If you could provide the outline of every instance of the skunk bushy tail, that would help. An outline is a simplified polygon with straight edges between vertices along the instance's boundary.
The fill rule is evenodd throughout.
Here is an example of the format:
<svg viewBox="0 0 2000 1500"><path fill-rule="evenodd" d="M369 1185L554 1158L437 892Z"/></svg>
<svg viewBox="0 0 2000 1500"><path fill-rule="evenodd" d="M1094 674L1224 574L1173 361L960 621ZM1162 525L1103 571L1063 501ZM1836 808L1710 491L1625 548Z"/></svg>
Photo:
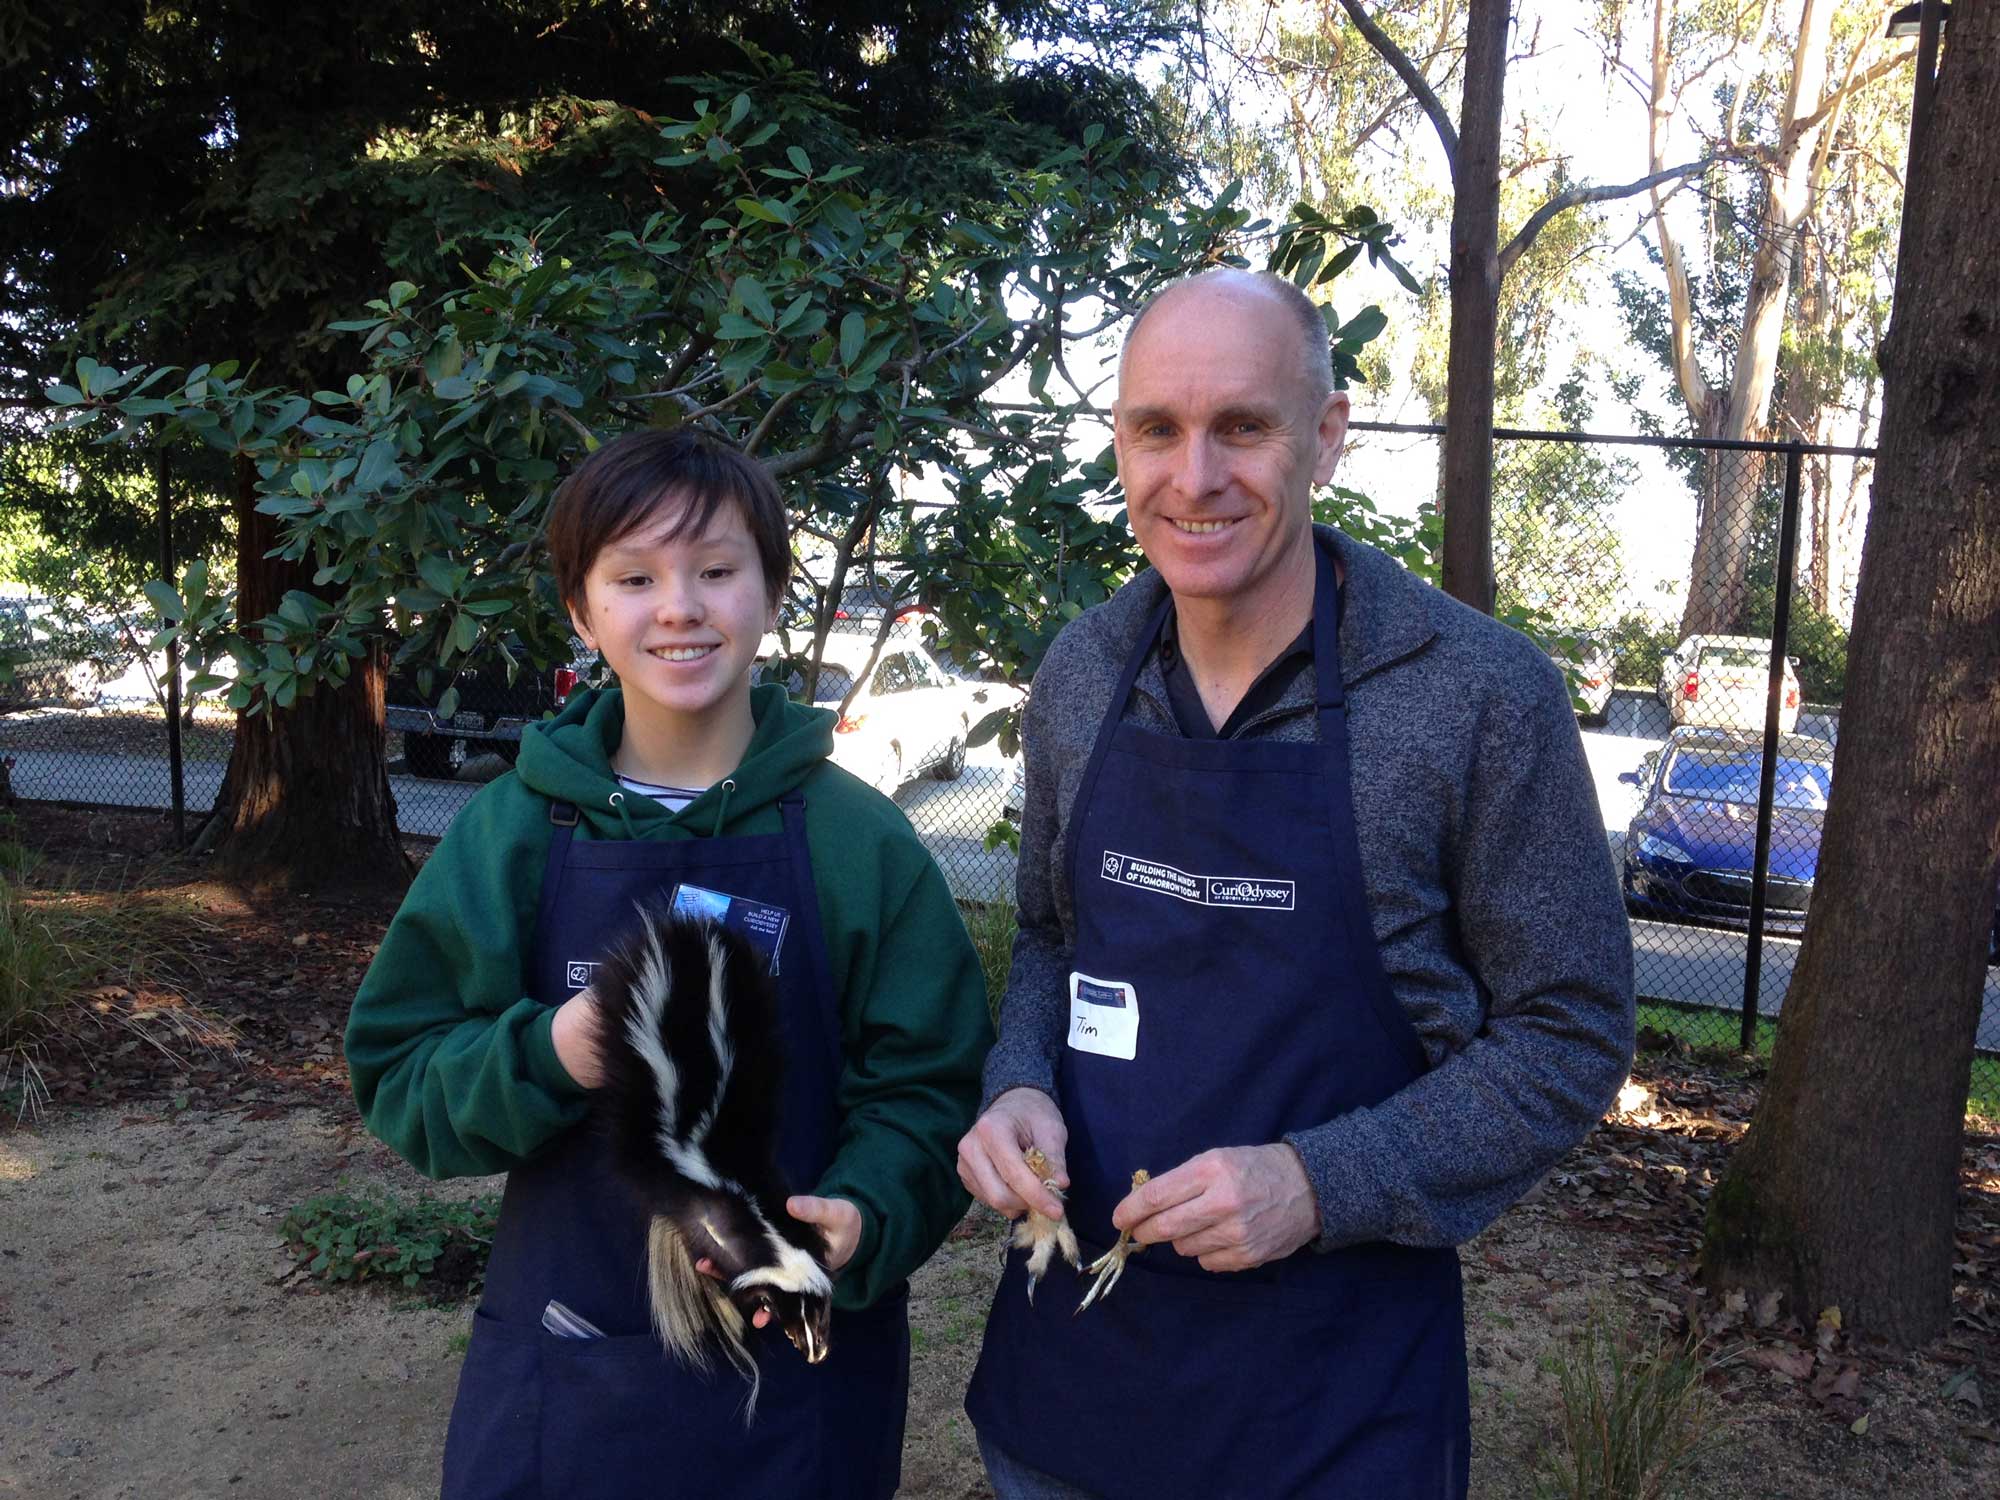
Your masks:
<svg viewBox="0 0 2000 1500"><path fill-rule="evenodd" d="M761 1376L746 1339L749 1321L759 1308L768 1308L810 1362L826 1354L831 1289L821 1232L784 1212L788 1188L776 1161L783 1064L775 991L754 948L718 925L641 907L638 931L599 967L593 985L601 1015L606 1080L598 1107L616 1169L651 1215L648 1250L650 1303L656 1332L667 1349L696 1369L708 1370L718 1349L750 1384L745 1421L753 1419ZM706 1258L722 1279L698 1273L694 1262Z"/></svg>

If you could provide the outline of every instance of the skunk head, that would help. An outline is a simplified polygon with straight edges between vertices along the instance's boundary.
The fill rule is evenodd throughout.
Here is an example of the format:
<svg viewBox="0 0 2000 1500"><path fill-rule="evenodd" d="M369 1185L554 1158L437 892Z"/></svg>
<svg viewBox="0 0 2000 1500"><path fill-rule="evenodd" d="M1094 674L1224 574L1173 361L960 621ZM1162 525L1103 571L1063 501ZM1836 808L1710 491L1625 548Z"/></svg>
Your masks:
<svg viewBox="0 0 2000 1500"><path fill-rule="evenodd" d="M759 1267L736 1278L730 1285L731 1297L745 1314L751 1317L760 1309L768 1310L794 1346L814 1365L824 1360L829 1348L832 1284L820 1264L801 1253L796 1264Z"/></svg>
<svg viewBox="0 0 2000 1500"><path fill-rule="evenodd" d="M650 1215L649 1280L655 1325L665 1345L689 1363L705 1368L717 1347L752 1384L753 1414L758 1373L744 1334L759 1310L768 1309L806 1359L817 1364L828 1351L832 1287L821 1233L784 1212L789 1189L777 1164L778 1112L782 1095L782 1055L775 993L761 959L744 940L712 924L642 909L638 933L600 966L594 984L603 1023L606 1080L598 1105L616 1169ZM696 1272L696 1261L710 1262L717 1275Z"/></svg>

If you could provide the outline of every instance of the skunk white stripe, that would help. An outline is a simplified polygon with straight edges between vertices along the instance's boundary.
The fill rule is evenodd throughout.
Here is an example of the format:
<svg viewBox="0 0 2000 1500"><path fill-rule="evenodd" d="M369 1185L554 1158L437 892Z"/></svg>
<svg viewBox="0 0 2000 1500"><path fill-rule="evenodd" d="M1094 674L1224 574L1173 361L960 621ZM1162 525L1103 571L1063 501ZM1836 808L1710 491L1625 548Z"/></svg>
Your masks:
<svg viewBox="0 0 2000 1500"><path fill-rule="evenodd" d="M627 1041L654 1074L659 1107L658 1143L665 1158L683 1175L702 1186L721 1186L719 1177L699 1148L699 1137L684 1143L676 1126L681 1101L679 1071L660 1040L660 1021L671 987L671 969L660 943L658 930L650 921L642 923L644 942L635 976L635 1005L627 1027Z"/></svg>
<svg viewBox="0 0 2000 1500"><path fill-rule="evenodd" d="M728 1086L733 1065L733 1050L727 1030L725 971L727 955L717 932L711 932L707 944L710 967L708 1026L709 1041L717 1064L718 1076L715 1093L709 1105L688 1135L689 1144L698 1147L703 1144L713 1126L717 1110Z"/></svg>
<svg viewBox="0 0 2000 1500"><path fill-rule="evenodd" d="M773 1264L754 1267L740 1274L731 1284L732 1290L739 1291L759 1285L795 1293L831 1296L832 1284L827 1273L811 1255L780 1236L761 1212L753 1199L746 1204L762 1229Z"/></svg>

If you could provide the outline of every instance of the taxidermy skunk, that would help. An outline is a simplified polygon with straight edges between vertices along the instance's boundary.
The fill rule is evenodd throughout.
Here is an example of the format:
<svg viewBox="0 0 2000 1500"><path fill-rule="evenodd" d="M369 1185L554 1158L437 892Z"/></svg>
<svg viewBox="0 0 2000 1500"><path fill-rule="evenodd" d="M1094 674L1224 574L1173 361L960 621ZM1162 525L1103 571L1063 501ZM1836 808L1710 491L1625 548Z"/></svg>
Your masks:
<svg viewBox="0 0 2000 1500"><path fill-rule="evenodd" d="M754 1419L760 1376L745 1333L758 1309L767 1309L811 1364L828 1353L832 1286L822 1232L785 1212L788 1189L776 1162L782 1059L775 992L761 956L742 938L712 923L641 908L639 931L599 967L593 984L602 1019L605 1082L598 1107L616 1170L649 1213L649 1291L655 1330L668 1351L704 1371L718 1349L751 1385L744 1420ZM702 1257L714 1263L721 1280L695 1270Z"/></svg>

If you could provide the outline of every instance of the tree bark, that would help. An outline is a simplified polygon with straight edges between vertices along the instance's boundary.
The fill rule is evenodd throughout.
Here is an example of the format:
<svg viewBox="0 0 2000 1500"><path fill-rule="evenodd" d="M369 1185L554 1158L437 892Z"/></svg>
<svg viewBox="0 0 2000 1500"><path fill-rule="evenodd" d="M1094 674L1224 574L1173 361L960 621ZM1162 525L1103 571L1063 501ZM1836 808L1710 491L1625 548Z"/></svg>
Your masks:
<svg viewBox="0 0 2000 1500"><path fill-rule="evenodd" d="M1509 9L1507 0L1474 0L1469 8L1466 69L1456 152L1452 159L1454 191L1449 270L1451 321L1448 359L1446 429L1443 445L1443 586L1452 596L1490 615L1494 608L1491 524L1495 357L1499 292L1498 235L1500 146Z"/></svg>
<svg viewBox="0 0 2000 1500"><path fill-rule="evenodd" d="M1782 1290L1808 1324L1821 1308L1838 1305L1848 1328L1911 1345L1948 1329L1957 1178L2000 836L2000 366L2000 283L1991 272L1988 228L2000 213L2000 186L1986 162L1986 145L2000 135L2000 3L1966 0L1956 6L1923 159L1912 163L1892 322L1882 353L1885 398L1880 455L1862 559L1846 700L1811 924L1788 997L1771 1075L1749 1130L1712 1202L1703 1266L1710 1286Z"/></svg>
<svg viewBox="0 0 2000 1500"><path fill-rule="evenodd" d="M238 712L230 760L214 810L196 843L197 851L214 852L225 869L238 878L266 884L324 887L401 885L409 876L387 772L384 696L387 657L379 642L339 687L324 683L288 708ZM279 542L274 522L256 509L255 471L239 459L235 494L239 618L248 623L274 611L288 589L311 587L308 569L265 555Z"/></svg>

